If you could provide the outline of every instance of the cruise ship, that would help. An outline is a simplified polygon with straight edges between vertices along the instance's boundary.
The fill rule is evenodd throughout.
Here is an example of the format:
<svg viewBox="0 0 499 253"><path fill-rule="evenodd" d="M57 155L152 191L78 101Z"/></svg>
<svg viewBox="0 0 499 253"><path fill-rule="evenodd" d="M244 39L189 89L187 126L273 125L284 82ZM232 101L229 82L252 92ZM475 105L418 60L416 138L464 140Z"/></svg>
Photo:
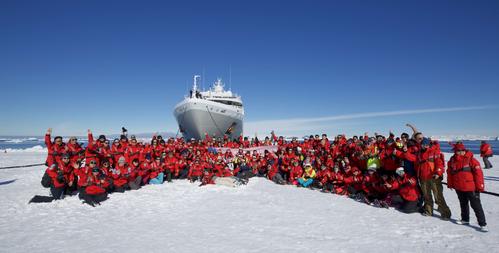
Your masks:
<svg viewBox="0 0 499 253"><path fill-rule="evenodd" d="M199 90L200 75L194 75L193 86L189 95L184 98L184 100L177 104L174 109L174 115L177 121L181 133L186 140L195 139L197 140L204 139L206 134L212 137L218 138L226 135L231 139L237 138L242 134L243 128L243 124L244 110L242 101L240 96L233 94L231 90L225 90L222 80L218 78L210 89L205 91Z"/></svg>

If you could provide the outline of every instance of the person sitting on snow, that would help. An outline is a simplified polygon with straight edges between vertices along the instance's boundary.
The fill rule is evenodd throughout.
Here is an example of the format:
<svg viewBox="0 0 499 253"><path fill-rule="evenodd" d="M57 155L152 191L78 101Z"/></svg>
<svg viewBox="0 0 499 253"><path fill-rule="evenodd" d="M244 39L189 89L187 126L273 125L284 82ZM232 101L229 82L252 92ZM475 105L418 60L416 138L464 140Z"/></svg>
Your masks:
<svg viewBox="0 0 499 253"><path fill-rule="evenodd" d="M299 187L300 186L307 188L313 183L315 176L316 178L316 173L312 166L309 162L306 162L304 166L303 174L302 177L298 178Z"/></svg>

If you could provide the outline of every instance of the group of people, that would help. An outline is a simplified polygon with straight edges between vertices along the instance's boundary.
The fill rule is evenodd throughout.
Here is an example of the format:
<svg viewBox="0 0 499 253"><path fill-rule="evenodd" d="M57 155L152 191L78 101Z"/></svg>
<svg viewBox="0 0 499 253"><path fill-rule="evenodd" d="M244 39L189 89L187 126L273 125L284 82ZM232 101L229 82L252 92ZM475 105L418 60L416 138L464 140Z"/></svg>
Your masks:
<svg viewBox="0 0 499 253"><path fill-rule="evenodd" d="M278 184L289 184L350 197L380 207L394 207L405 213L419 212L427 216L433 216L435 202L441 218L447 221L452 216L444 198L442 181L447 171L447 187L456 190L461 206L461 224L469 224L469 204L474 211L482 230L487 231L485 216L480 201L480 192L484 191L484 180L480 164L460 141L454 144L454 154L446 163L438 141L430 140L414 127L408 124L413 131L412 135L404 133L398 137L391 133L387 136L377 134L370 136L366 133L362 136L347 137L341 134L329 140L327 134L311 136L302 140L277 137L273 132L263 140L241 136L237 139L206 137L202 140L185 140L181 138L164 139L159 135L154 135L149 143L143 143L133 136L128 137L126 131L119 139L109 140L102 134L95 140L91 131L88 131L88 144L84 148L74 136L65 144L61 136L51 138L51 128L46 132L45 141L48 149L47 168L41 184L50 189L52 196L57 199L78 192L79 197L88 204L95 205L106 199L109 193L138 189L145 184L160 184L177 179L186 179L192 182L198 181L201 185L214 184L219 178L232 178L244 183L253 176L264 177ZM253 147L261 148L249 151Z"/></svg>

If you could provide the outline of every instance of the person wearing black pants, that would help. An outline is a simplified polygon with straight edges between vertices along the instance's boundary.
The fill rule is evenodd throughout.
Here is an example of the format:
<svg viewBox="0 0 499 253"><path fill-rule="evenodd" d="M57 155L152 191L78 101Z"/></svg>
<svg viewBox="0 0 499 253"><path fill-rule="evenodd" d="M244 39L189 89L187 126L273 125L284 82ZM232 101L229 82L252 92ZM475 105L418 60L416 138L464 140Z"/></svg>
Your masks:
<svg viewBox="0 0 499 253"><path fill-rule="evenodd" d="M449 160L447 168L447 186L451 189L455 189L460 202L461 212L461 220L456 223L465 225L469 224L469 206L470 204L475 213L482 232L487 232L488 230L483 209L481 204L480 193L484 191L484 179L480 164L474 157L473 153L465 148L464 144L460 143L455 143L454 148L455 153Z"/></svg>
<svg viewBox="0 0 499 253"><path fill-rule="evenodd" d="M481 204L480 197L480 192L468 192L460 191L456 190L457 195L460 203L461 211L461 223L465 224L469 224L469 215L470 217L469 208L470 204L477 218L479 226L484 227L486 226L486 221L484 212Z"/></svg>

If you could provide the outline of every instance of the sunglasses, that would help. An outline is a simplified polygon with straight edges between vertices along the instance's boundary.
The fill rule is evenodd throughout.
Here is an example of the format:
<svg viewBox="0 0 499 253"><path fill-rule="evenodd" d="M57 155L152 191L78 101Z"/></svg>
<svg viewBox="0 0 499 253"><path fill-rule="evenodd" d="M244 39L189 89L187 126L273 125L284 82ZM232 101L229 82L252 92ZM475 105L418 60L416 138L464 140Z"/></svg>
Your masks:
<svg viewBox="0 0 499 253"><path fill-rule="evenodd" d="M96 164L96 162L90 162L90 164Z"/></svg>

